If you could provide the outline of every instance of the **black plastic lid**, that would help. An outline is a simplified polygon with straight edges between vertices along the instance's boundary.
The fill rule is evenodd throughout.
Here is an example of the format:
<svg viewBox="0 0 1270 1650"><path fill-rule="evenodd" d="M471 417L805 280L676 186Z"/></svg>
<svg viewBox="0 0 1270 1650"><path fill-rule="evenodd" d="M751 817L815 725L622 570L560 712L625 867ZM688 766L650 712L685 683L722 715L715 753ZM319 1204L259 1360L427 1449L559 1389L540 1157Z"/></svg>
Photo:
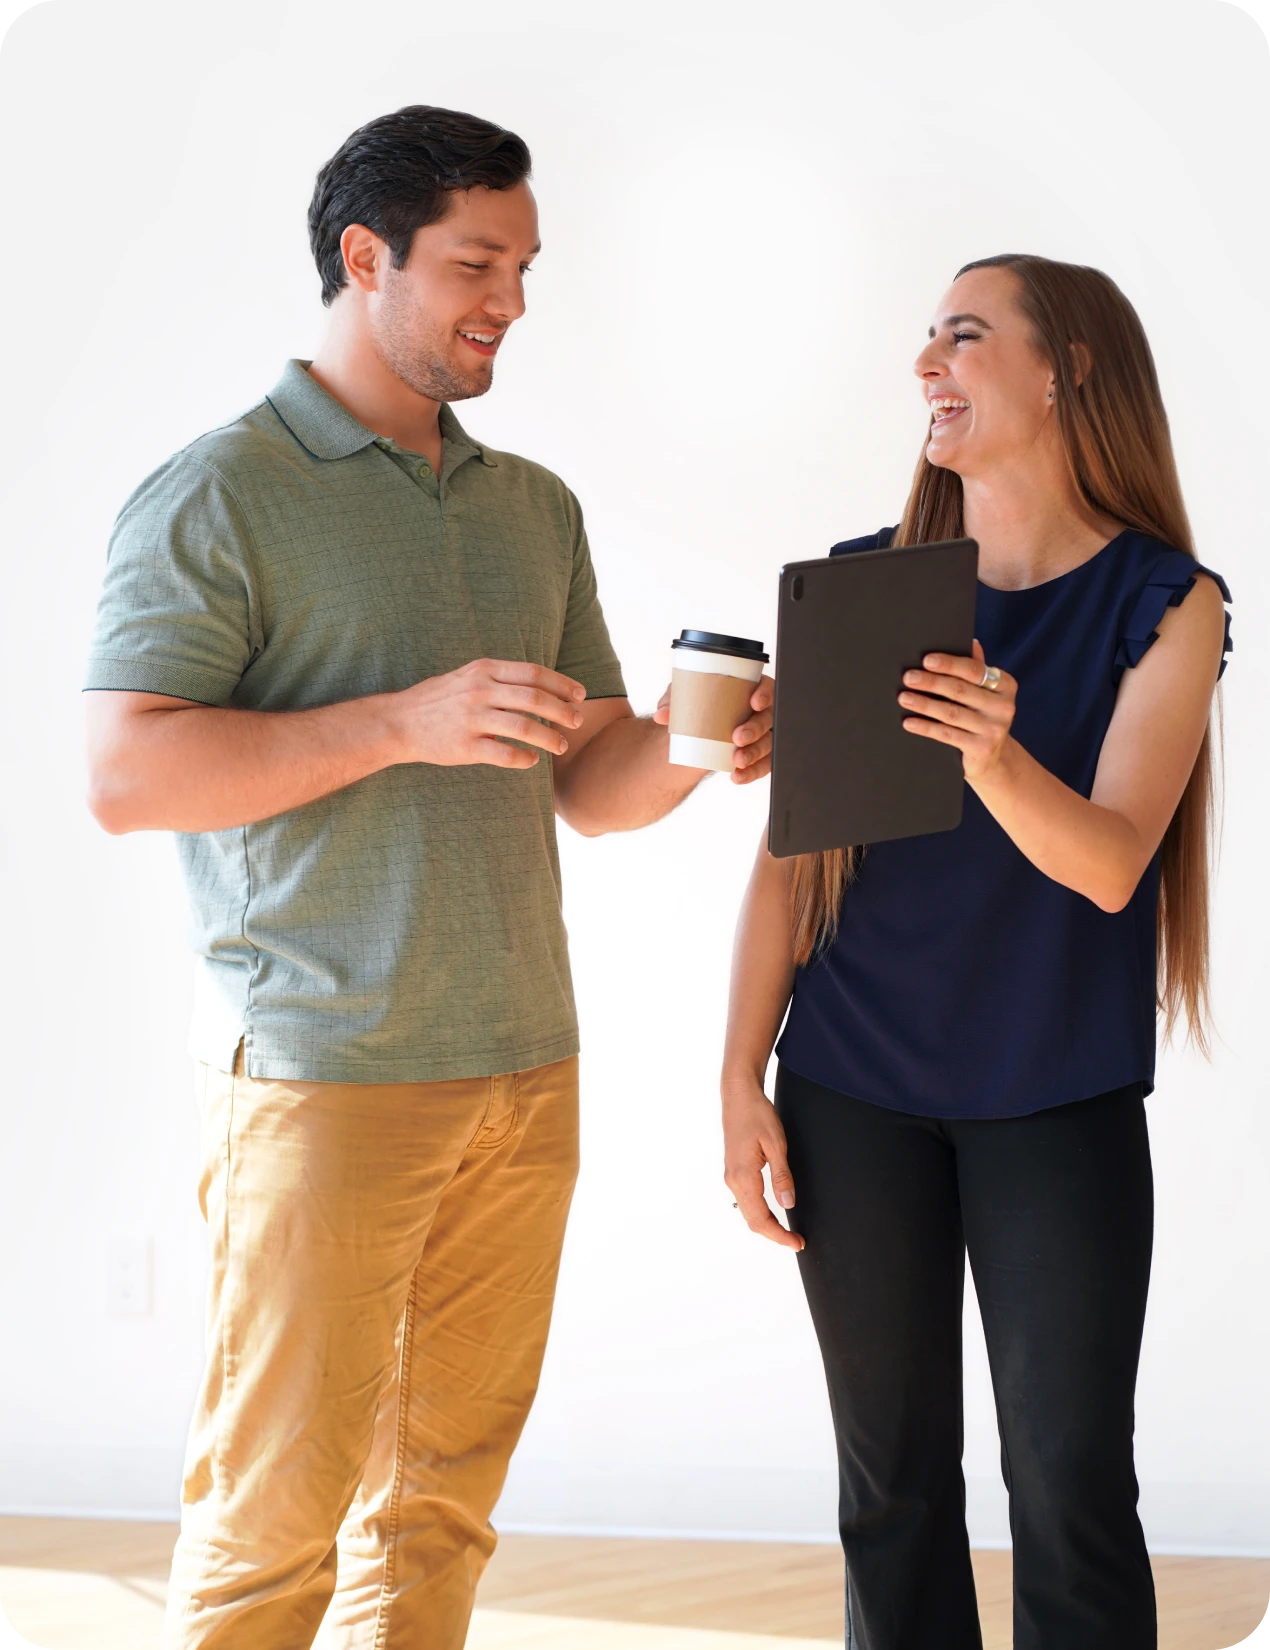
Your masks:
<svg viewBox="0 0 1270 1650"><path fill-rule="evenodd" d="M679 638L672 641L672 647L768 662L769 656L759 641L692 629L683 629Z"/></svg>

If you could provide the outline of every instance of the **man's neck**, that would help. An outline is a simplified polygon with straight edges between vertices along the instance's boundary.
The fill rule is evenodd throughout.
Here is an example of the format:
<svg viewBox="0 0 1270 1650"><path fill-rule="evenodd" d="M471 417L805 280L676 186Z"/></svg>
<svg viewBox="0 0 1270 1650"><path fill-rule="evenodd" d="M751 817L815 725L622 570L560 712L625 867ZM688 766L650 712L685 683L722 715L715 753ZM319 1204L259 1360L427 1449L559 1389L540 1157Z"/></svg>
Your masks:
<svg viewBox="0 0 1270 1650"><path fill-rule="evenodd" d="M355 316L333 313L327 334L308 370L317 383L368 429L406 449L426 456L439 474L441 466L442 438L439 423L439 403L414 391L385 364Z"/></svg>

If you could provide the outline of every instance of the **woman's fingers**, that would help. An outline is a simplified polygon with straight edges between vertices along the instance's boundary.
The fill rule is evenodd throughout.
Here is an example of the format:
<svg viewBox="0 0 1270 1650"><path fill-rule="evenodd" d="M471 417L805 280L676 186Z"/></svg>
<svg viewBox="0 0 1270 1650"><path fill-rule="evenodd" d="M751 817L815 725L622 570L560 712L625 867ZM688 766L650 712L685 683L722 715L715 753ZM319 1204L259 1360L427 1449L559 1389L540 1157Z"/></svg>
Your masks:
<svg viewBox="0 0 1270 1650"><path fill-rule="evenodd" d="M958 673L911 670L904 673L903 681L905 690L922 690L940 695L943 699L972 706L987 713L1003 705L1013 703L1017 690L1016 680L1002 670L996 690L982 686L983 666L980 661L971 661L977 671L973 681Z"/></svg>
<svg viewBox="0 0 1270 1650"><path fill-rule="evenodd" d="M979 720L980 714L977 709L939 697L931 697L912 691L904 691L899 696L899 702L905 709L937 721L954 726L971 726Z"/></svg>
<svg viewBox="0 0 1270 1650"><path fill-rule="evenodd" d="M762 1169L756 1163L740 1168L730 1168L725 1175L725 1181L735 1198L739 1211L752 1231L767 1238L781 1246L797 1251L803 1249L804 1241L801 1236L788 1230L774 1215L764 1196ZM786 1164L783 1170L788 1181L788 1191L792 1197L792 1181Z"/></svg>
<svg viewBox="0 0 1270 1650"><path fill-rule="evenodd" d="M995 688L984 687L985 666L982 647L976 642L974 658L935 654L927 655L923 663L929 668L904 672L904 688L898 695L898 703L908 714L902 724L906 732L954 746L962 752L964 777L973 784L984 778L1001 758L1009 740L1016 709L1017 681L1000 669Z"/></svg>
<svg viewBox="0 0 1270 1650"><path fill-rule="evenodd" d="M772 1193L778 1205L785 1210L793 1209L795 1202L794 1180L788 1165L785 1143L782 1139L767 1142L765 1147L767 1155Z"/></svg>
<svg viewBox="0 0 1270 1650"><path fill-rule="evenodd" d="M783 1209L794 1206L794 1186L787 1159L785 1135L776 1111L763 1092L760 1080L724 1084L723 1126L725 1150L725 1180L749 1229L784 1247L797 1251L804 1247L803 1237L787 1229L774 1215L764 1195L764 1167L770 1170L774 1196Z"/></svg>
<svg viewBox="0 0 1270 1650"><path fill-rule="evenodd" d="M922 665L925 670L937 675L959 677L974 686L982 682L985 661L981 658L931 653L923 658Z"/></svg>
<svg viewBox="0 0 1270 1650"><path fill-rule="evenodd" d="M902 724L905 730L923 737L930 738L955 745L964 750L970 742L970 735L947 724L920 717L905 718Z"/></svg>

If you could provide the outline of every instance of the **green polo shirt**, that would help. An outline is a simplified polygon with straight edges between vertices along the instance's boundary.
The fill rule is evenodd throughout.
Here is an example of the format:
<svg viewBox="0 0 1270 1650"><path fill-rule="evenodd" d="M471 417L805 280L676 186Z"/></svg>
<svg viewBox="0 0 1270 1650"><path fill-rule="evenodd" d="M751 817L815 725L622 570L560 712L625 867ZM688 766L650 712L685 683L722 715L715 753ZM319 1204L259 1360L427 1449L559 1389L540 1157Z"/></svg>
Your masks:
<svg viewBox="0 0 1270 1650"><path fill-rule="evenodd" d="M86 688L149 691L219 706L283 712L403 688L481 657L534 661L580 680L592 698L625 693L602 614L579 505L558 477L526 459L480 447L442 407L443 471L365 429L293 360L271 394L236 422L204 436L159 468L127 501L114 528ZM577 1028L562 915L550 759L528 771L402 764L257 825L177 837L193 911L200 976L191 1050L201 1059L227 1070L241 1038L249 1076L367 1083L441 1080L528 1069L577 1052Z"/></svg>

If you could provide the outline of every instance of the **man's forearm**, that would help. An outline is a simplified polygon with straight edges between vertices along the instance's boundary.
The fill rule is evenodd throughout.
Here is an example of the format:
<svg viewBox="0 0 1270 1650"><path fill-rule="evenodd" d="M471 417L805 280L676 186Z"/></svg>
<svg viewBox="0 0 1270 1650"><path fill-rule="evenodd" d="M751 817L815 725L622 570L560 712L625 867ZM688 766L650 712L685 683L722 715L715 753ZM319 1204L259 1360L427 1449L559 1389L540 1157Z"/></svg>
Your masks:
<svg viewBox="0 0 1270 1650"><path fill-rule="evenodd" d="M482 764L522 770L568 749L563 732L579 726L584 686L546 667L522 661L480 659L406 689L297 712L264 712L193 705L187 700L137 692L107 691L87 694L91 809L102 826L115 833L151 828L198 832L244 825L303 806L395 764L420 763L447 766Z"/></svg>
<svg viewBox="0 0 1270 1650"><path fill-rule="evenodd" d="M626 715L600 730L557 781L557 810L566 823L583 835L596 836L611 832L637 829L661 819L683 801L707 775L706 770L671 765L668 760L669 730L648 718Z"/></svg>
<svg viewBox="0 0 1270 1650"><path fill-rule="evenodd" d="M153 829L199 832L234 827L277 815L332 793L400 760L400 744L388 706L391 695L377 695L310 710L276 713L202 706L164 698L129 719L125 737L119 723L94 716L93 695L88 695L92 782L89 806L101 826L114 833Z"/></svg>

